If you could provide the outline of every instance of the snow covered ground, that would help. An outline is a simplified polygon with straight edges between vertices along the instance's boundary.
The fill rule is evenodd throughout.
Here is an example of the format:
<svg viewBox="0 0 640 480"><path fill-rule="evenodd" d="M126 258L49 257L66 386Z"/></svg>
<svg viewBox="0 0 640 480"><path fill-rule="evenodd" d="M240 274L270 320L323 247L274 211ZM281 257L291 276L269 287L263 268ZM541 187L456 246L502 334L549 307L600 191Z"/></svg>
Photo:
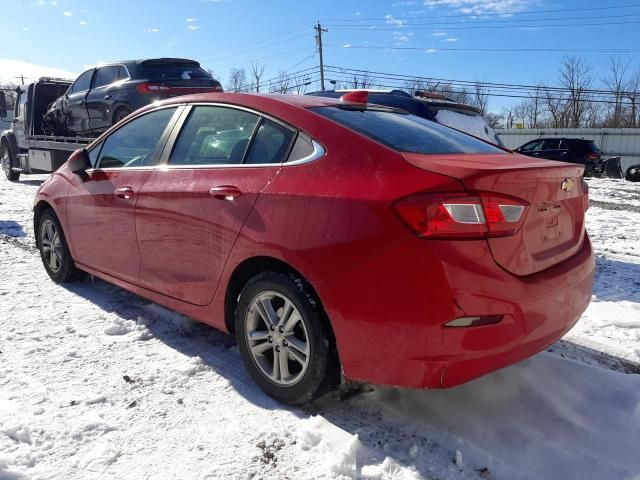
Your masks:
<svg viewBox="0 0 640 480"><path fill-rule="evenodd" d="M590 180L593 203L588 215L588 227L599 259L593 302L578 325L548 352L460 387L444 391L413 391L379 387L346 400L331 395L302 410L283 407L261 393L245 372L231 338L101 281L58 286L49 281L33 245L32 199L41 177L32 176L14 184L0 180L0 479L184 479L253 478L296 479L329 478L400 479L640 479L640 374L640 355L640 186L621 181Z"/></svg>

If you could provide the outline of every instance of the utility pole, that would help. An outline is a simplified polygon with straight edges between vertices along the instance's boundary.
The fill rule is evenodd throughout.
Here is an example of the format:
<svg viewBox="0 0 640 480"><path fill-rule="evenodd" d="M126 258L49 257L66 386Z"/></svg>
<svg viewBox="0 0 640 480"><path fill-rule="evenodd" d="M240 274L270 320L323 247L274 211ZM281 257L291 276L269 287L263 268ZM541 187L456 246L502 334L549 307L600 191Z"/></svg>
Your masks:
<svg viewBox="0 0 640 480"><path fill-rule="evenodd" d="M15 78L20 79L21 79L21 84L24 85L24 76L21 72L21 74Z"/></svg>
<svg viewBox="0 0 640 480"><path fill-rule="evenodd" d="M328 31L327 29L323 29L319 21L318 21L317 25L313 28L316 30L316 42L319 52L320 72L320 76L321 90L323 91L325 90L324 75L323 52L322 39L322 33Z"/></svg>

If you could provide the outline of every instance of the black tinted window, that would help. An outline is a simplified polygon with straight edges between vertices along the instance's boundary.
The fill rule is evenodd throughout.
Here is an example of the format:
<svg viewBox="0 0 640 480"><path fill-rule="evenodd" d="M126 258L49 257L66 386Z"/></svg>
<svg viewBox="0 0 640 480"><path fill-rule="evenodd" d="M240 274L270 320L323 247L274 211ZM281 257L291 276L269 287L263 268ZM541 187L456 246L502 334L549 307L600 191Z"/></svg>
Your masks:
<svg viewBox="0 0 640 480"><path fill-rule="evenodd" d="M542 149L545 150L555 150L559 149L560 139L545 139L543 143Z"/></svg>
<svg viewBox="0 0 640 480"><path fill-rule="evenodd" d="M527 152L533 151L540 150L542 145L542 140L537 140L528 143L524 145L520 148L520 151Z"/></svg>
<svg viewBox="0 0 640 480"><path fill-rule="evenodd" d="M334 107L316 107L314 111L366 136L386 145L398 151L429 154L464 153L505 153L501 149L457 131L411 114L398 113L394 111L371 109L349 109Z"/></svg>
<svg viewBox="0 0 640 480"><path fill-rule="evenodd" d="M170 163L176 165L199 165L238 164L242 163L247 147L260 118L255 114L242 110L224 107L217 107L199 106L194 108L181 132L171 156Z"/></svg>
<svg viewBox="0 0 640 480"><path fill-rule="evenodd" d="M94 81L94 88L103 86L108 85L118 80L118 74L119 66L107 66L99 68L96 74Z"/></svg>
<svg viewBox="0 0 640 480"><path fill-rule="evenodd" d="M297 161L310 156L314 151L314 147L311 140L304 135L303 134L299 134L296 140L287 160L288 162L292 162Z"/></svg>
<svg viewBox="0 0 640 480"><path fill-rule="evenodd" d="M212 77L204 70L198 66L185 64L170 64L160 63L158 64L145 64L143 67L144 74L152 80L182 80L205 79L211 79Z"/></svg>
<svg viewBox="0 0 640 480"><path fill-rule="evenodd" d="M157 163L157 158L154 154L160 139L166 127L177 108L177 107L159 110L146 114L127 123L106 138L101 149L98 162L99 168L115 168L149 166Z"/></svg>
<svg viewBox="0 0 640 480"><path fill-rule="evenodd" d="M91 84L92 75L94 70L93 69L85 72L80 75L71 86L70 93L74 93L84 91L89 89Z"/></svg>
<svg viewBox="0 0 640 480"><path fill-rule="evenodd" d="M285 157L288 153L294 134L291 130L266 119L264 119L259 128L252 143L248 154L245 163L250 164L280 163L284 161Z"/></svg>

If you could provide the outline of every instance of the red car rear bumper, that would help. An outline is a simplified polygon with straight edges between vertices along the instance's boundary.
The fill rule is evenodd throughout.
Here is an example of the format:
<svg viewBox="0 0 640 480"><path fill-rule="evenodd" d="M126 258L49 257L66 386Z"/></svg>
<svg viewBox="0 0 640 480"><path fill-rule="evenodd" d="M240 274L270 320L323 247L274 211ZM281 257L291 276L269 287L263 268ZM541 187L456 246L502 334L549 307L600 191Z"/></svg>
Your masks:
<svg viewBox="0 0 640 480"><path fill-rule="evenodd" d="M414 388L437 388L454 386L524 359L546 348L572 328L589 304L593 284L594 258L589 240L586 236L581 250L568 260L536 274L520 277L508 273L495 263L484 241L442 242L409 238L364 264L317 286L334 328L345 376L352 380ZM456 317L503 314L503 320L494 325L450 328L442 326Z"/></svg>

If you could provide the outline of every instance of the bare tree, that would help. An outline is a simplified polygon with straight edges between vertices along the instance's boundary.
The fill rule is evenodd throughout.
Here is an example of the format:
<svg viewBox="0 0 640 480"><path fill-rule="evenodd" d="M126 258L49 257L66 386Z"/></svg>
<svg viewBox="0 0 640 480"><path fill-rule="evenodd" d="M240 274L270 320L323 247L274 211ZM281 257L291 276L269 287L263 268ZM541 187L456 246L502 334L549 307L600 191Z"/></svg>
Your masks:
<svg viewBox="0 0 640 480"><path fill-rule="evenodd" d="M247 81L247 77L246 72L244 68L232 68L230 71L229 82L227 86L227 90L234 92L240 92L244 90L245 85Z"/></svg>
<svg viewBox="0 0 640 480"><path fill-rule="evenodd" d="M640 70L637 70L628 83L626 96L630 103L629 120L629 127L635 127L640 126L640 110L639 106L640 102Z"/></svg>
<svg viewBox="0 0 640 480"><path fill-rule="evenodd" d="M256 92L260 92L261 84L261 79L264 73L265 67L264 65L260 66L257 62L252 64L250 68L250 72L252 81L250 88Z"/></svg>
<svg viewBox="0 0 640 480"><path fill-rule="evenodd" d="M589 101L588 92L592 84L592 67L587 61L579 57L573 56L565 56L562 62L559 77L560 82L563 87L568 90L566 109L567 107L568 122L567 126L575 128L581 127L585 122L585 118Z"/></svg>
<svg viewBox="0 0 640 480"><path fill-rule="evenodd" d="M282 94L290 93L293 89L293 84L292 80L288 74L284 71L280 71L278 75L269 85L269 91L273 93L284 93Z"/></svg>
<svg viewBox="0 0 640 480"><path fill-rule="evenodd" d="M352 79L347 82L347 85L351 88L358 89L358 88L362 89L366 89L372 87L374 82L372 78L366 73L362 75L353 75Z"/></svg>
<svg viewBox="0 0 640 480"><path fill-rule="evenodd" d="M609 58L609 70L607 74L602 80L604 84L612 93L614 97L613 109L607 123L613 127L623 126L624 108L623 102L626 85L626 78L630 63L630 58L618 56Z"/></svg>
<svg viewBox="0 0 640 480"><path fill-rule="evenodd" d="M474 89L472 93L471 104L480 110L481 114L484 115L487 113L489 95L489 91L483 82L476 82L474 85Z"/></svg>
<svg viewBox="0 0 640 480"><path fill-rule="evenodd" d="M311 85L311 78L307 76L301 76L293 78L292 81L293 84L291 90L295 92L296 94L301 95L305 93L309 85Z"/></svg>

